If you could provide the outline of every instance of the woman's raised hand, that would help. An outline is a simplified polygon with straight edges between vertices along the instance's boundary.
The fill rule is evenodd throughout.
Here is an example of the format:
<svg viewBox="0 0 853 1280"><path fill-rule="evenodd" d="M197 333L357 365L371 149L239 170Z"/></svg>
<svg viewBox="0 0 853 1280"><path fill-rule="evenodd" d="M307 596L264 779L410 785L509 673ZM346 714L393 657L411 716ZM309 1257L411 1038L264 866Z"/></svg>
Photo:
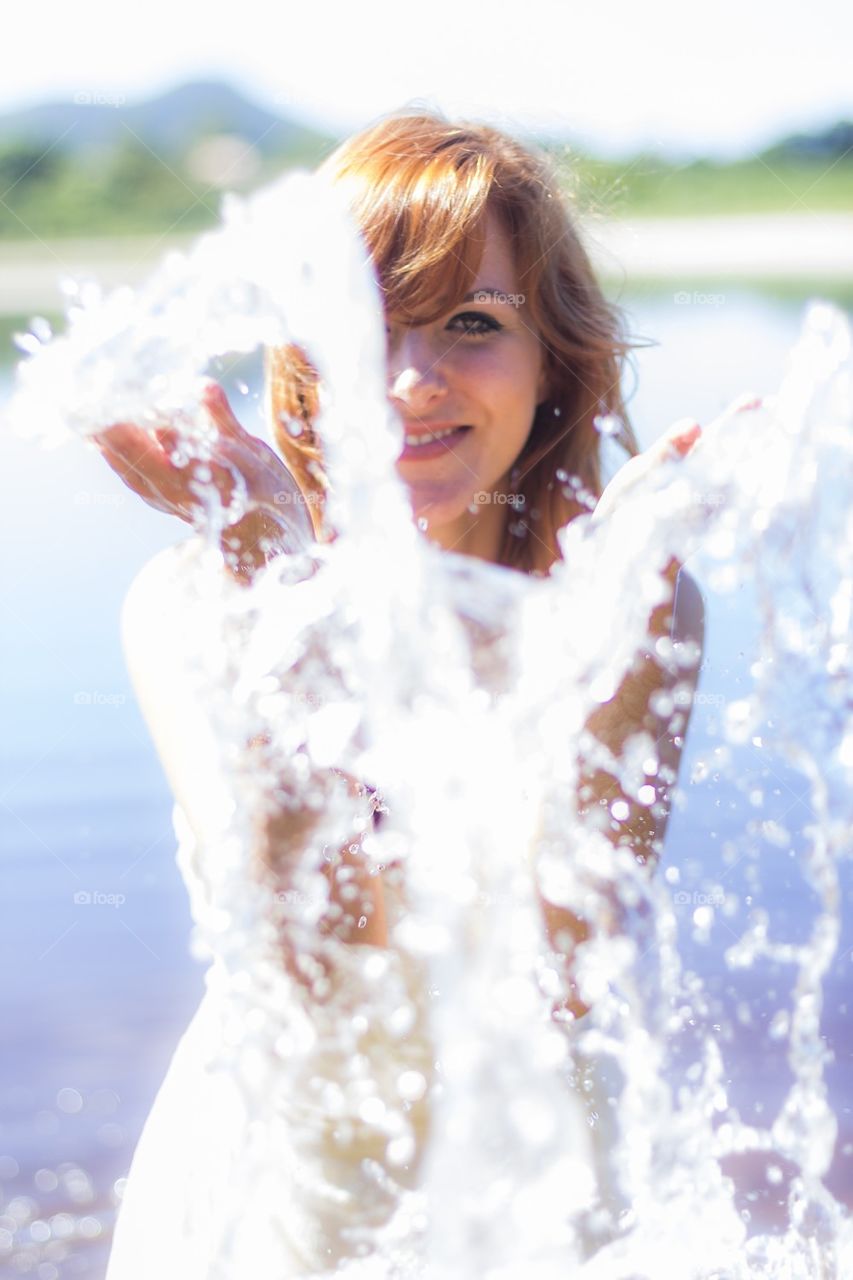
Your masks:
<svg viewBox="0 0 853 1280"><path fill-rule="evenodd" d="M691 419L683 419L673 425L663 436L642 452L625 463L606 486L594 510L593 519L596 523L612 512L618 504L619 500L647 474L662 463L686 457L703 436L703 431L699 424ZM716 422L735 414L752 411L761 407L764 401L759 397L748 395L734 400Z"/></svg>
<svg viewBox="0 0 853 1280"><path fill-rule="evenodd" d="M691 420L684 420L677 423L662 437L641 453L629 459L619 470L606 486L593 512L593 521L597 523L613 511L623 496L640 482L643 477L663 462L686 456L700 437L701 431L699 424Z"/></svg>
<svg viewBox="0 0 853 1280"><path fill-rule="evenodd" d="M313 540L313 529L301 491L282 461L269 446L243 429L235 417L220 385L210 382L201 400L217 429L218 438L210 460L190 458L184 466L172 460L179 437L174 427L165 424L152 432L136 425L121 423L103 429L92 437L103 457L125 484L151 506L197 526L205 515L204 488L213 486L224 511L230 506L240 479L245 486L245 500L233 523L225 527L221 542L232 569L243 579L281 551L302 549Z"/></svg>

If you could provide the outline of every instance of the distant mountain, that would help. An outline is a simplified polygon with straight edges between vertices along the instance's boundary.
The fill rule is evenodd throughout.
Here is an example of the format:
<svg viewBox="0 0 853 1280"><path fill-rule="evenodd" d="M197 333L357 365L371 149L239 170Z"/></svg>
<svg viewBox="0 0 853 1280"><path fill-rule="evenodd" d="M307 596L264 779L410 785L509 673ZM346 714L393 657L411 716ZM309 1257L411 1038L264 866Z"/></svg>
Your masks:
<svg viewBox="0 0 853 1280"><path fill-rule="evenodd" d="M822 130L792 135L787 137L769 149L767 154L775 157L780 156L797 159L841 160L846 157L849 163L853 163L853 121L840 121Z"/></svg>
<svg viewBox="0 0 853 1280"><path fill-rule="evenodd" d="M45 104L0 116L0 143L25 142L72 152L87 148L123 144L135 135L155 151L180 155L201 138L214 134L238 134L264 155L277 155L293 151L316 150L330 139L295 120L275 114L255 104L227 84L219 82L199 82L183 85L142 103L126 104L115 95L79 93L74 101Z"/></svg>

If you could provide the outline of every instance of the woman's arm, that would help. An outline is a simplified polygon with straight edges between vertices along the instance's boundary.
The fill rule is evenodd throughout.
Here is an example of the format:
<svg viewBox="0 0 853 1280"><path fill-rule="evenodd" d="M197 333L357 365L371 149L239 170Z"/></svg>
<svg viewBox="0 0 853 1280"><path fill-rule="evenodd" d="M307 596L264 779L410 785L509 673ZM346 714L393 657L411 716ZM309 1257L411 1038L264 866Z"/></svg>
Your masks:
<svg viewBox="0 0 853 1280"><path fill-rule="evenodd" d="M582 765L579 793L579 812L590 815L599 810L604 818L602 828L613 844L627 846L641 862L653 864L659 856L668 821L671 801L692 706L704 638L704 611L701 595L695 581L673 561L666 575L672 587L671 601L657 607L650 620L650 645L640 651L614 697L591 714L586 727L596 743L601 743L618 762L628 739L641 732L652 740L656 769L647 773L643 784L655 789L657 797L653 804L643 804L624 790L621 782L608 767L598 768L585 760ZM673 644L672 658L660 658L655 641L669 639ZM622 802L616 816L611 813L616 801Z"/></svg>
<svg viewBox="0 0 853 1280"><path fill-rule="evenodd" d="M595 711L587 722L591 750L581 756L577 811L616 848L628 848L641 863L653 868L661 852L693 701L704 640L704 605L696 582L673 561L667 575L674 590L669 602L657 607L650 621L650 645L639 654L614 697ZM613 767L598 766L589 760L598 743L618 762L629 739L638 734L648 735L654 744L655 767L644 779L644 785L654 789L654 803L644 803L627 792ZM547 935L556 953L569 963L569 996L562 1007L578 1018L588 1010L571 980L571 961L575 948L590 937L590 924L575 913L541 899ZM674 643L674 656L667 661L658 657L653 641L668 637Z"/></svg>

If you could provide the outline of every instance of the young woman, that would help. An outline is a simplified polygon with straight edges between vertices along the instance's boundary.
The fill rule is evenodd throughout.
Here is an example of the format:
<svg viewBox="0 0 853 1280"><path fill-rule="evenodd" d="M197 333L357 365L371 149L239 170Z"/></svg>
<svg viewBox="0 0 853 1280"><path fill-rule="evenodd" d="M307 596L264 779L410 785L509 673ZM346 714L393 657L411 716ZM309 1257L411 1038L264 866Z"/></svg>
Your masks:
<svg viewBox="0 0 853 1280"><path fill-rule="evenodd" d="M545 575L560 557L558 530L592 506L603 519L630 470L687 452L698 435L695 425L677 432L626 467L602 493L600 446L602 425L636 455L619 383L629 346L617 312L602 295L563 197L544 159L497 130L406 113L387 119L346 142L322 166L343 186L381 287L388 331L388 395L402 422L405 442L396 466L424 536L446 550L530 574ZM305 353L293 347L267 352L268 395L274 433L285 462L238 426L219 387L210 387L206 405L219 430L218 458L243 474L250 500L246 513L221 535L225 563L237 580L247 580L279 553L336 537L323 510L327 481L317 421L318 379ZM211 819L201 778L216 754L202 711L188 695L174 660L174 641L163 602L169 572L162 561L142 573L130 594L124 625L129 665L158 750L198 848L210 837ZM652 694L692 678L658 660L652 644L661 635L702 646L702 611L697 589L674 562L668 573L674 597L650 618L650 640L616 695L590 718L588 730L617 757L628 736L646 730L659 745L661 779L675 779L685 723L656 715ZM199 1168L179 1158L163 1191L156 1165L188 1089L193 1057L185 1051L175 1087L167 1080L137 1155L119 1228L109 1280L127 1280L162 1258L162 1242L180 1253L180 1204ZM394 948L388 917L391 878L369 874L355 842L323 870L329 881L328 903L317 932L339 943ZM198 512L193 466L177 468L170 460L171 431L166 425L156 438L127 424L102 433L98 443L109 464L149 503L189 520ZM581 772L579 807L616 846L629 846L640 862L655 862L669 809L666 781L651 809L623 793L615 773L592 763ZM273 1271L276 1275L311 1274L347 1256L346 1233L328 1217L304 1211ZM263 855L272 866L286 862L306 839L311 822L289 806L266 821ZM571 945L587 937L587 923L543 900L547 937L569 964ZM221 1245L182 1255L175 1276L213 1276L222 1262ZM283 939L284 967L310 987L320 948L307 969L293 940ZM348 1223L375 1212L376 1192L349 1189ZM169 1224L150 1257L141 1243L144 1216ZM353 794L376 807L369 780L343 779ZM211 479L228 498L232 473L215 461ZM562 1012L584 1013L582 1001L569 991ZM407 1176L416 1183L417 1158L406 1163ZM194 1141L184 1116L183 1148ZM206 1195L216 1217L216 1189Z"/></svg>

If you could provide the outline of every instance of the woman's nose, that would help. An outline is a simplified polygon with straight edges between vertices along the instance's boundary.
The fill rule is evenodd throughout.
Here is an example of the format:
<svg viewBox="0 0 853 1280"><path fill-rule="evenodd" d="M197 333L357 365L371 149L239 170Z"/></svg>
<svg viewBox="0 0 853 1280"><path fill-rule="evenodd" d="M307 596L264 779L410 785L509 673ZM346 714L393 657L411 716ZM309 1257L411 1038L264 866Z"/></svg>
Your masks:
<svg viewBox="0 0 853 1280"><path fill-rule="evenodd" d="M446 393L447 385L441 357L429 341L425 332L413 327L404 330L389 341L388 366L388 390L391 400L415 413L422 413Z"/></svg>

